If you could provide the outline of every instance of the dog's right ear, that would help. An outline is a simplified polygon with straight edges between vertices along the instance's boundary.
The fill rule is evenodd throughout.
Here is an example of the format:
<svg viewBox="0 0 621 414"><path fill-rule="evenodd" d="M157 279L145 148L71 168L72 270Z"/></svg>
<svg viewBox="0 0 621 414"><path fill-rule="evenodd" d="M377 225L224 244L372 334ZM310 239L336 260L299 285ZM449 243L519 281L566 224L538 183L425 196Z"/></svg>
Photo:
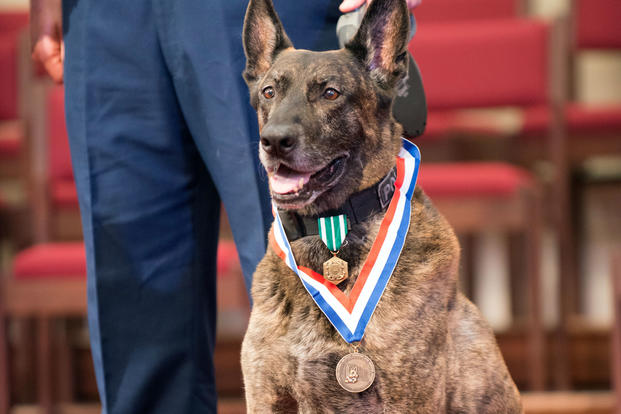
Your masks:
<svg viewBox="0 0 621 414"><path fill-rule="evenodd" d="M292 47L292 43L287 36L281 23L276 13L271 0L250 0L246 13L243 31L243 44L246 57L246 67L243 73L244 78L250 87L268 71L278 53L287 48Z"/></svg>

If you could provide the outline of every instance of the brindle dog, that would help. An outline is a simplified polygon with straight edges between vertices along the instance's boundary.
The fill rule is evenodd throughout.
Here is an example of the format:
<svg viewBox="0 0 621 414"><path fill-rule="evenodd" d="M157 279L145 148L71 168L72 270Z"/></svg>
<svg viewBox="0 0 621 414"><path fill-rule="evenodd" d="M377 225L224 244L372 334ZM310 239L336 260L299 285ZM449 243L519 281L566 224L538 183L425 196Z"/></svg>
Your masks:
<svg viewBox="0 0 621 414"><path fill-rule="evenodd" d="M254 305L241 353L248 412L357 413L522 413L519 394L508 372L492 332L477 310L457 289L459 246L453 231L419 187L412 198L411 224L399 262L367 327L360 349L375 363L376 377L370 388L356 395L340 388L335 376L336 363L351 350L313 301L298 278L270 247L255 272L252 290ZM343 50L320 52L293 49L270 0L251 0L246 15L243 38L247 61L244 75L250 90L251 103L257 110L261 136L260 159L267 170L273 199L280 209L294 210L301 215L314 215L341 206L349 196L379 182L393 167L401 145L401 127L392 117L391 108L397 84L406 74L409 19L405 0L373 0L356 35ZM350 278L338 286L348 294L376 236L383 216L382 212L352 227L338 256L350 264ZM318 236L306 236L291 243L296 263L322 273L322 264L332 256Z"/></svg>

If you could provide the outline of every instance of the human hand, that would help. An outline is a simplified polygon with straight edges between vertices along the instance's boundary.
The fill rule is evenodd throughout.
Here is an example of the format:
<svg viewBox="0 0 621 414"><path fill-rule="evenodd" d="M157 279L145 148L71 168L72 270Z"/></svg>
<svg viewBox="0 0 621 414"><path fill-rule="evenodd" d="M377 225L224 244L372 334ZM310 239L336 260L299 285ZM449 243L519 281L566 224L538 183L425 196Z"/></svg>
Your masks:
<svg viewBox="0 0 621 414"><path fill-rule="evenodd" d="M344 0L339 6L339 10L344 13L347 13L357 9L366 2L368 4L372 0ZM419 5L423 0L407 0L407 5L409 10L411 11Z"/></svg>
<svg viewBox="0 0 621 414"><path fill-rule="evenodd" d="M55 82L59 83L63 82L64 43L62 37L62 0L30 0L30 26L32 50L32 56L33 60L42 64L46 71Z"/></svg>

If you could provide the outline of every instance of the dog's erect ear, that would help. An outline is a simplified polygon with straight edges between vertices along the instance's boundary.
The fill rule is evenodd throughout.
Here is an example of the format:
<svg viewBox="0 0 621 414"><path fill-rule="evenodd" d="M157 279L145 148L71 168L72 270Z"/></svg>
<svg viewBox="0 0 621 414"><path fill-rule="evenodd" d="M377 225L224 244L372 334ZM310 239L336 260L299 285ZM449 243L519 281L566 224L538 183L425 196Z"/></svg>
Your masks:
<svg viewBox="0 0 621 414"><path fill-rule="evenodd" d="M277 54L283 50L292 46L276 13L271 0L250 0L246 13L243 31L243 43L246 56L246 67L243 74L245 80L250 86L263 75L267 72Z"/></svg>
<svg viewBox="0 0 621 414"><path fill-rule="evenodd" d="M407 74L407 45L409 37L409 13L405 0L373 0L366 11L358 31L351 41L346 44L345 48L349 50L365 64L371 75L381 88L389 90L395 87L398 81Z"/></svg>

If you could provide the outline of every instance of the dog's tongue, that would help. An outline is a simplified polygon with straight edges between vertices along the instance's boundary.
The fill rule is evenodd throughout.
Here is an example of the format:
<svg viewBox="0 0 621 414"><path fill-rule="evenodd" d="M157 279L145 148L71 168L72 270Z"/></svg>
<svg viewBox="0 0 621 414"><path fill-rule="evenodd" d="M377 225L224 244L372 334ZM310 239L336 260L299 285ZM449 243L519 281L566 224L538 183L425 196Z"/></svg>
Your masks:
<svg viewBox="0 0 621 414"><path fill-rule="evenodd" d="M292 170L282 165L275 173L271 175L269 179L271 188L273 192L280 194L294 193L300 190L309 180L312 173L303 173Z"/></svg>

